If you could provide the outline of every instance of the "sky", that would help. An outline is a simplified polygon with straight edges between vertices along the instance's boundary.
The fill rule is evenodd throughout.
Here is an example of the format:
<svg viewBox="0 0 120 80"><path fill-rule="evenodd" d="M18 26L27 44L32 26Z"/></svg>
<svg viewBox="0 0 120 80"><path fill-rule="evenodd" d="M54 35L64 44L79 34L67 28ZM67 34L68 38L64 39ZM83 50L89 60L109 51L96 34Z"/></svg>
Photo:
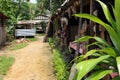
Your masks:
<svg viewBox="0 0 120 80"><path fill-rule="evenodd" d="M32 3L36 3L36 0L30 0L31 2Z"/></svg>

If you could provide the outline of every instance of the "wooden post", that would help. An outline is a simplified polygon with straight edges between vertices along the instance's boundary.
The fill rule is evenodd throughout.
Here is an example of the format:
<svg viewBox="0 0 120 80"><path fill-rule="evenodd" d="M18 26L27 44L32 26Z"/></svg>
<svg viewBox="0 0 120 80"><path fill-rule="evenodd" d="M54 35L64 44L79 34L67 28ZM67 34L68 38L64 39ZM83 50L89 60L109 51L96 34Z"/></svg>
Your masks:
<svg viewBox="0 0 120 80"><path fill-rule="evenodd" d="M92 16L93 12L93 0L90 0L90 13ZM92 27L93 29L92 25L93 27L93 23L90 19L90 22L89 22L91 30L90 31L90 36L94 35L93 34L93 32Z"/></svg>
<svg viewBox="0 0 120 80"><path fill-rule="evenodd" d="M81 37L80 32L80 31L82 27L82 18L79 18L79 25L78 32L77 39ZM75 53L75 57L78 57L80 47L80 43L77 43L77 49ZM80 0L80 13L84 12L83 11L83 0ZM77 63L77 58L76 61Z"/></svg>

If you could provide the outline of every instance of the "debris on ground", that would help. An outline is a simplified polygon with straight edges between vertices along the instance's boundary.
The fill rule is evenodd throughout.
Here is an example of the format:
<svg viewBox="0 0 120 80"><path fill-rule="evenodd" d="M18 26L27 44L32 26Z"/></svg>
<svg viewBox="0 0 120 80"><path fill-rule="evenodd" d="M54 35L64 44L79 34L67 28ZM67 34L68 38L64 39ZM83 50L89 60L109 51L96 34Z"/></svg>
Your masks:
<svg viewBox="0 0 120 80"><path fill-rule="evenodd" d="M15 42L18 43L26 43L31 41L24 38L19 38L21 39L16 39Z"/></svg>

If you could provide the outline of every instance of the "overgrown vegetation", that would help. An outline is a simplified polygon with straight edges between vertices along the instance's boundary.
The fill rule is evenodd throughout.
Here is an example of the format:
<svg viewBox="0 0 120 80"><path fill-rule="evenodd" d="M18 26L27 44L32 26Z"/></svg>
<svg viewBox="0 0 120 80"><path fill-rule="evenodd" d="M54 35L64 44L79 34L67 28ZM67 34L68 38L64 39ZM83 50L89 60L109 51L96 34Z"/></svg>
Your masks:
<svg viewBox="0 0 120 80"><path fill-rule="evenodd" d="M35 5L37 4L30 3L30 0L0 0L0 12L4 13L5 15L9 17L10 18L6 20L5 26L7 34L7 41L11 41L15 38L13 38L14 34L14 24L18 22L20 20L26 20L35 19L33 18L37 15L34 13L39 12L40 12L40 9ZM37 9L39 10L36 10Z"/></svg>
<svg viewBox="0 0 120 80"><path fill-rule="evenodd" d="M109 45L106 41L98 37L85 36L76 40L76 42L82 42L90 40L88 39L93 39L96 41L86 46L90 46L95 45L99 47L99 49L94 49L89 51L83 55L79 56L79 61L76 66L76 67L78 71L76 76L74 80L82 80L80 79L89 80L99 80L104 78L107 74L115 73L119 74L111 80L120 80L120 47L119 43L120 45L119 39L120 41L120 14L119 16L120 10L119 11L120 5L120 0L114 0L114 6L112 6L112 10L113 10L114 17L112 16L110 11L109 10L108 6L99 0L96 1L99 2L102 8L107 21L110 23L106 23L102 21L102 20L95 16L88 14L75 14L75 16L85 18L95 22L103 26L107 31L110 37L111 41L114 46ZM87 75L88 73L93 73L88 75ZM87 61L86 59L87 57Z"/></svg>
<svg viewBox="0 0 120 80"><path fill-rule="evenodd" d="M52 48L54 59L54 64L57 78L57 80L68 80L69 72L69 68L68 70L69 67L66 62L64 58L64 54L63 56L62 52L60 52L57 48L56 46L55 48L55 43L56 43L54 39L53 38L49 38L49 44Z"/></svg>
<svg viewBox="0 0 120 80"><path fill-rule="evenodd" d="M51 13L55 13L56 12L59 7L60 9L61 4L66 0L37 0L38 3L37 4L41 11L40 12L41 14L45 14L48 13L49 10Z"/></svg>
<svg viewBox="0 0 120 80"><path fill-rule="evenodd" d="M68 74L69 76L68 67L65 62L62 55L61 54L59 50L55 49L53 49L54 60L55 70L56 72L57 80L68 80Z"/></svg>
<svg viewBox="0 0 120 80"><path fill-rule="evenodd" d="M0 80L2 80L2 78L5 74L6 76L6 73L7 71L14 61L14 58L12 57L0 56Z"/></svg>

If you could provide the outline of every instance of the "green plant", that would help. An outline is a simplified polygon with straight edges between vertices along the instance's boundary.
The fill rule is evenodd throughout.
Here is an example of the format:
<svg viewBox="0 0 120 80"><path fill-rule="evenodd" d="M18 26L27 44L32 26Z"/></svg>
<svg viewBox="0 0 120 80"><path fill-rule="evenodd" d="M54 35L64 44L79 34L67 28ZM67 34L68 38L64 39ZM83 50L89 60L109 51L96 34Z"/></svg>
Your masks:
<svg viewBox="0 0 120 80"><path fill-rule="evenodd" d="M55 45L55 40L52 38L48 38L49 45L53 48Z"/></svg>
<svg viewBox="0 0 120 80"><path fill-rule="evenodd" d="M85 79L86 80L99 80L108 74L110 74L114 72L118 72L116 60L117 56L118 57L115 51L114 47L110 46L106 41L98 37L85 36L81 38L80 37L77 41L76 39L76 42L81 42L88 41L90 39L95 39L96 41L86 46L88 47L94 45L96 45L100 48L96 50L97 49L93 49L89 51L84 55L79 56L77 66L76 64L76 68L78 69L77 75L74 80L81 80L86 74L91 72L92 70L92 74ZM103 65L105 66L100 66ZM109 68L112 67L114 68Z"/></svg>
<svg viewBox="0 0 120 80"><path fill-rule="evenodd" d="M14 58L12 57L0 56L0 80L2 80L2 78L6 73L7 71L14 61Z"/></svg>
<svg viewBox="0 0 120 80"><path fill-rule="evenodd" d="M27 43L21 43L17 44L13 45L15 46L11 46L10 50L16 50L21 49L27 46L29 44Z"/></svg>
<svg viewBox="0 0 120 80"><path fill-rule="evenodd" d="M68 78L68 77L69 71L68 73L67 68L68 68L62 56L59 51L60 50L54 49L53 50L54 60L55 68L57 79L58 80L67 80Z"/></svg>
<svg viewBox="0 0 120 80"><path fill-rule="evenodd" d="M39 40L35 37L36 38L25 38L29 41L35 41Z"/></svg>
<svg viewBox="0 0 120 80"><path fill-rule="evenodd" d="M84 80L99 80L105 76L105 75L115 72L119 72L119 76L120 74L120 47L119 43L120 45L119 39L120 41L120 23L119 25L120 19L120 14L119 16L120 11L120 7L119 3L120 5L120 0L115 0L115 3L113 9L112 7L115 19L112 17L110 12L109 9L106 4L105 4L99 0L97 0L100 4L101 5L106 18L109 23L106 23L101 20L97 17L89 14L75 14L76 17L78 17L90 19L90 20L95 22L101 25L106 29L109 34L111 40L114 46L115 47L113 47L109 45L102 39L98 37L94 37L88 36L83 37L75 41L78 42L82 42L86 41L90 39L94 39L97 41L87 46L96 45L101 49L97 50L95 49L88 51L85 55L81 55L79 58L80 63L79 61L76 66L76 67L78 70L77 74L75 78L75 80L81 80L86 74L91 72L91 71L95 72L93 73ZM100 66L101 64L105 66ZM85 59L88 58L87 60ZM90 56L90 60L89 58ZM110 68L111 67L113 68Z"/></svg>
<svg viewBox="0 0 120 80"><path fill-rule="evenodd" d="M37 36L45 36L45 33L39 33L41 34L37 34Z"/></svg>

